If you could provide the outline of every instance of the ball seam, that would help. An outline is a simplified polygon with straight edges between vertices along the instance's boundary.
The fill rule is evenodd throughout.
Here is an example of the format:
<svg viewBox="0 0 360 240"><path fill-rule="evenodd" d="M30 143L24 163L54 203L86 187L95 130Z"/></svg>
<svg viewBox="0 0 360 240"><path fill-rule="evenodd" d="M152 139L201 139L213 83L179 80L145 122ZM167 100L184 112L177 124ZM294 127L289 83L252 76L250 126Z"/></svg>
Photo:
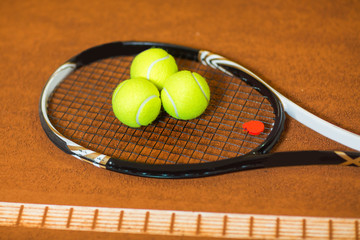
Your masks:
<svg viewBox="0 0 360 240"><path fill-rule="evenodd" d="M151 95L142 102L137 112L136 117L136 123L141 126L143 125L140 122L139 117L141 113L142 110L149 101L154 98L159 97L156 95Z"/></svg>
<svg viewBox="0 0 360 240"><path fill-rule="evenodd" d="M208 103L209 101L208 97L207 97L205 92L200 83L194 74L195 73L191 73L194 79L199 87L205 98Z"/></svg>
<svg viewBox="0 0 360 240"><path fill-rule="evenodd" d="M164 93L165 92L173 106L175 113L176 117L179 118L179 115L174 101L170 95L166 88L163 88Z"/></svg>
<svg viewBox="0 0 360 240"><path fill-rule="evenodd" d="M150 75L151 71L155 64L161 61L168 59L170 56L171 55L168 55L164 57L156 60L151 63L148 69L147 73L147 77L148 81L150 79Z"/></svg>
<svg viewBox="0 0 360 240"><path fill-rule="evenodd" d="M113 95L113 98L116 98L116 96L120 90L122 87L123 89L123 87L126 83L126 81L125 81L121 83L121 85L116 91Z"/></svg>

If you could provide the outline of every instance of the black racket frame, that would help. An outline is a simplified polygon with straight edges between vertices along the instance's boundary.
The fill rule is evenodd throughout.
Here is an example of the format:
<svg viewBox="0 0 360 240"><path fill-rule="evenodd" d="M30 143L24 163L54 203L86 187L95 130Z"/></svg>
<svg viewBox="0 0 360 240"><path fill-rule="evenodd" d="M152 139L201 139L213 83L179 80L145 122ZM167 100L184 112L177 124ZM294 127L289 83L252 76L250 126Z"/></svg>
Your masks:
<svg viewBox="0 0 360 240"><path fill-rule="evenodd" d="M278 154L278 161L274 161L270 153L268 158L262 155L268 152L277 142L284 128L285 116L285 111L280 101L276 95L263 84L250 75L239 69L224 65L223 68L238 78L252 86L269 100L274 110L275 116L275 122L272 131L263 143L258 147L249 153L241 156L213 162L194 164L166 164L162 165L156 164L151 165L149 164L127 161L123 159L110 158L105 165L106 169L122 173L144 177L167 178L191 178L208 176L244 170L284 165L283 160L288 157L293 157L293 155L282 154ZM83 66L99 60L117 56L131 56L153 47L163 48L176 58L180 56L192 60L199 61L198 56L201 50L172 44L152 42L145 42L129 41L127 42L113 42L97 46L84 51L68 60L67 63L75 63L77 69ZM66 143L53 132L45 120L40 105L40 119L42 127L47 135L55 145L68 154L75 155L68 147ZM89 161L94 161L83 156L77 156ZM294 158L293 165L300 164ZM299 161L303 157L300 153ZM304 165L303 161L300 165Z"/></svg>

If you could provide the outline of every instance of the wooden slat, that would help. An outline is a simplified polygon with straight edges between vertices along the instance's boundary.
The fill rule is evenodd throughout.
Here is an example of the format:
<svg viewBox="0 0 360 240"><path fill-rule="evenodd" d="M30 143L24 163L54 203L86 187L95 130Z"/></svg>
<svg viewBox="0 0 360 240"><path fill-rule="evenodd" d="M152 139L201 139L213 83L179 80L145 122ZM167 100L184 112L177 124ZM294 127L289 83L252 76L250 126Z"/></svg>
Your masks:
<svg viewBox="0 0 360 240"><path fill-rule="evenodd" d="M340 239L359 240L359 218L334 218L266 215L258 215L227 213L181 211L142 209L93 207L35 204L0 202L0 226L40 228L49 229L105 232L179 236L193 236L246 239L329 239L333 240Z"/></svg>

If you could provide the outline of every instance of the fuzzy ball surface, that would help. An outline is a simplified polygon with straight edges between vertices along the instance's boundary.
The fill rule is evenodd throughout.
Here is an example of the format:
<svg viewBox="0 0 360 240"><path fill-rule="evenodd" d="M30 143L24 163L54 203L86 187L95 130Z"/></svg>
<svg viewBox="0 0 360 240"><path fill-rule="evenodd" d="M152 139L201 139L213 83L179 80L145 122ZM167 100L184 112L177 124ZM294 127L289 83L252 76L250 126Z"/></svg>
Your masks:
<svg viewBox="0 0 360 240"><path fill-rule="evenodd" d="M200 74L184 70L176 73L172 75L167 79L161 92L161 98L163 106L166 112L173 117L179 119L184 120L188 120L196 118L200 116L206 109L209 103L210 99L210 89L205 79Z"/></svg>
<svg viewBox="0 0 360 240"><path fill-rule="evenodd" d="M143 77L149 80L156 85L156 86L160 91L163 87L166 79L170 76L178 71L178 67L174 58L164 50L160 48L151 48L138 54L133 60L130 69L130 74L131 78Z"/></svg>
<svg viewBox="0 0 360 240"><path fill-rule="evenodd" d="M124 124L128 126L136 128L148 125L154 121L160 113L161 105L160 95L158 90L155 85L146 79L142 78L135 78L126 80L119 84L114 91L112 97L112 105L113 111L116 117Z"/></svg>

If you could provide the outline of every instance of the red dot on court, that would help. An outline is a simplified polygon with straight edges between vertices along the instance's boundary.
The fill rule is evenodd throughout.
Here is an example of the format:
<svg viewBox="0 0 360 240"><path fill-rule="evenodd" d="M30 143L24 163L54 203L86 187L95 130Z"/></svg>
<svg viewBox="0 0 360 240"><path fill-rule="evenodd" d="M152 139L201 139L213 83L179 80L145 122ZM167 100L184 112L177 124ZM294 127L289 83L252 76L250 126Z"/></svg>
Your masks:
<svg viewBox="0 0 360 240"><path fill-rule="evenodd" d="M243 129L249 133L251 135L258 135L264 131L264 125L261 121L253 120L248 122L247 122L242 125Z"/></svg>

